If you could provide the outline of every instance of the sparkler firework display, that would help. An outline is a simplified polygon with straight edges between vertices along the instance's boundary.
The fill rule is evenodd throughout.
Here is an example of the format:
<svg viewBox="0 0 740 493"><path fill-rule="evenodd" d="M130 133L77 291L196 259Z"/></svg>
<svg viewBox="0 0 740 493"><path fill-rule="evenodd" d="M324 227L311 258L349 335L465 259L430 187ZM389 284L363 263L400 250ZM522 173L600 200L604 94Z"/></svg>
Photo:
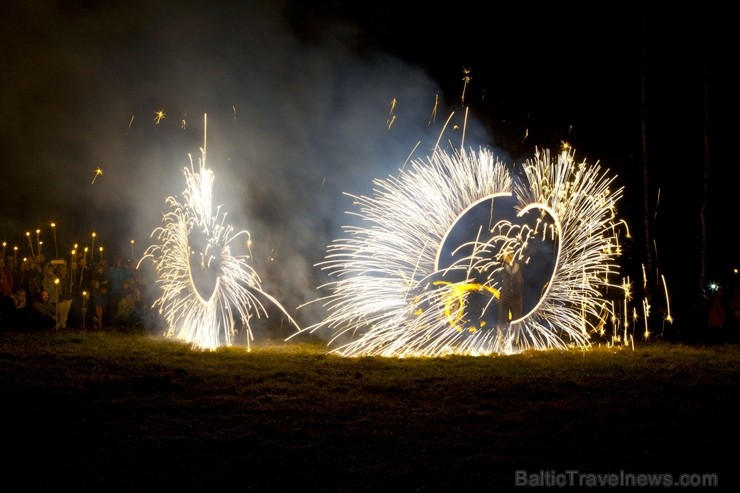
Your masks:
<svg viewBox="0 0 740 493"><path fill-rule="evenodd" d="M166 336L193 343L193 348L212 349L233 344L241 331L245 332L248 349L254 338L250 325L251 318L267 317L267 312L260 299L266 299L275 304L298 329L297 324L274 298L261 289L259 276L247 262L248 255L232 255L232 247L238 238L243 237L249 243L249 231L236 231L225 222L227 214L221 210L221 206L213 207L213 172L206 167L206 150L204 142L197 171L190 158L190 168L183 168L187 186L180 199L170 196L165 200L171 210L163 217L163 225L151 233L159 242L148 247L139 263L147 259L153 260L157 273L157 282L163 293L155 302L167 325Z"/></svg>
<svg viewBox="0 0 740 493"><path fill-rule="evenodd" d="M603 290L615 287L608 279L619 271L616 259L620 252L615 213L622 189L610 190L614 179L598 166L576 161L574 150L563 150L553 160L548 150L538 150L522 166L522 174L516 180L504 164L488 150L443 152L438 148L429 158L411 161L411 167L395 177L375 181L374 196L352 196L362 226L344 226L348 238L335 240L327 249L325 260L317 265L332 279L322 287L331 293L318 299L329 312L324 320L301 330L311 332L328 328L334 353L346 356L420 356L509 354L528 349L585 348L591 345L592 335L604 332L604 324L612 315L611 307L603 298ZM507 324L497 323L504 258L508 251L527 269L545 273L541 278L527 278L537 294L528 297L521 315L507 314ZM474 239L457 240L460 226L470 227L470 214L488 211L485 221L473 221Z"/></svg>

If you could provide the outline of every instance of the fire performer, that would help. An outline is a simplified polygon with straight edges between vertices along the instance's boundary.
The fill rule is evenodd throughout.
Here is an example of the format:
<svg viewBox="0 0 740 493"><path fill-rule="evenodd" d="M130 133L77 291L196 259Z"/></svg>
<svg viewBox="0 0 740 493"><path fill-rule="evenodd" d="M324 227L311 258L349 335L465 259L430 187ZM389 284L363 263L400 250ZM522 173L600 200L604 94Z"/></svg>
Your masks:
<svg viewBox="0 0 740 493"><path fill-rule="evenodd" d="M523 296L523 273L521 265L515 261L515 256L513 251L507 251L504 255L504 265L502 271L502 282L500 292L500 299L498 315L498 328L501 330L507 328L511 321L522 317Z"/></svg>

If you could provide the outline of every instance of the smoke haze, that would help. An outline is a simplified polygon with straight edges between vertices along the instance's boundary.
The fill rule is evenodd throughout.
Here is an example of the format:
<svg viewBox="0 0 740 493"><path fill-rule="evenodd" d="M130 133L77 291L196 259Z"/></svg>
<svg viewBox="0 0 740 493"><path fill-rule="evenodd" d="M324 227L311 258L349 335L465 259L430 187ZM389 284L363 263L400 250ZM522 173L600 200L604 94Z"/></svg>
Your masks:
<svg viewBox="0 0 740 493"><path fill-rule="evenodd" d="M41 228L46 253L50 244L49 222L56 221L59 250L69 253L73 244L88 245L91 232L97 232L96 245L104 246L109 255L130 256L130 239L137 259L152 240L149 235L161 222L167 196L180 194L185 186L182 167L198 164L205 143L207 167L215 171L214 205L221 204L235 230L247 229L253 241L254 266L268 291L294 315L297 306L316 298L322 274L314 266L352 217L344 213L353 206L346 194L372 194L372 180L396 173L413 153L415 158L427 156L440 136L460 145L465 124L465 146L484 144L483 132L472 120L465 123L459 106L443 135L442 128L453 111L427 73L368 45L354 25L337 23L311 24L300 22L297 11L280 2L247 2L245 6L200 9L189 3L164 2L105 5L92 12L45 2L15 7L14 17L28 36L2 36L26 55L13 60L8 90L15 95L0 106L1 134L11 152L5 174L6 198L17 213L0 226L7 238L21 238L25 231Z"/></svg>

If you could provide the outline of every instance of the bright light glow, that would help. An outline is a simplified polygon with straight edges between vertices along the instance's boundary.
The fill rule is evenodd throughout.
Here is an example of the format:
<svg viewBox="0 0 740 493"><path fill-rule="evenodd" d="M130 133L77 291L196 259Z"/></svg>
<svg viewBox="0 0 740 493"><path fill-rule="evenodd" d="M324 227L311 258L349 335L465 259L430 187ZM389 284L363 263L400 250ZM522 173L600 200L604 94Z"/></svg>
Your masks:
<svg viewBox="0 0 740 493"><path fill-rule="evenodd" d="M331 280L319 289L328 289L330 294L319 299L329 313L326 319L303 330L307 331L330 330L333 352L346 356L438 356L450 354L486 355L518 352L525 349L586 348L592 344L592 335L604 335L604 321L615 318L611 305L604 300L603 290L621 288L610 283L607 277L619 273L615 210L623 190L609 190L614 179L598 166L575 161L573 149L565 149L553 160L548 150L539 150L523 164L521 177L515 181L506 166L488 150L436 152L424 160L412 161L410 169L395 177L375 181L374 196L352 196L363 226L344 226L348 238L336 240L328 247L325 260L317 265L328 272ZM487 308L498 302L497 273L501 273L503 250L514 249L518 258L526 261L528 244L546 235L556 242L554 268L542 294L532 310L505 326L473 324L480 319L467 305L470 296L488 296ZM498 222L468 245L470 254L449 266L439 264L443 245L459 218L483 199L513 196L517 218L532 214L540 216L535 227ZM464 273L462 280L439 282L452 272ZM477 282L482 272L489 277L483 283Z"/></svg>
<svg viewBox="0 0 740 493"><path fill-rule="evenodd" d="M243 230L236 233L226 222L226 213L213 205L213 172L206 167L206 150L204 145L197 172L190 157L190 168L183 168L187 187L180 198L169 197L165 200L171 210L163 216L163 225L151 233L159 242L148 247L139 263L147 258L153 261L157 271L157 283L163 292L155 302L168 325L166 336L193 343L193 348L208 349L231 345L240 331L246 331L247 348L251 348L253 337L250 325L251 317L268 317L260 298L267 299L281 309L291 323L298 326L274 298L261 290L259 276L248 263L246 255L232 255L231 248L242 234L249 240L249 233Z"/></svg>

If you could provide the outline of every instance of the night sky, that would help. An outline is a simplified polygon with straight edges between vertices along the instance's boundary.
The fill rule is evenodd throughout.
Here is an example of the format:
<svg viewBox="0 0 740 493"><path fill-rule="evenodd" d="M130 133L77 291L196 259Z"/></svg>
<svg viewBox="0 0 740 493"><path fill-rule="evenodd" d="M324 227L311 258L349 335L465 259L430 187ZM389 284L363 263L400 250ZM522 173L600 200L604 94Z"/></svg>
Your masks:
<svg viewBox="0 0 740 493"><path fill-rule="evenodd" d="M53 252L49 223L56 222L60 256L67 256L74 243L88 244L93 230L108 252L130 256L130 240L135 239L135 257L140 256L166 209L165 198L184 191L183 168L197 162L204 139L204 117L207 113L207 165L215 172L215 194L235 228L249 230L255 245L255 266L269 291L291 308L316 297L317 269L328 245L352 219L344 213L352 207L350 195L372 194L372 181L396 174L410 155L420 159L429 154L450 114L454 115L443 140L467 147L487 146L514 166L531 157L537 147L555 150L568 141L578 157L612 170L625 192L620 211L635 235L634 262L643 260L643 134L648 168L649 220L657 249L657 266L675 290L692 291L700 280L701 197L707 193L706 281L734 282L732 269L739 266L734 218L738 211L737 165L730 155L737 83L729 13L698 7L652 14L618 4L574 10L551 7L474 7L463 2L436 7L383 1L362 2L177 2L173 1L85 2L34 1L6 4L0 42L3 96L0 103L3 208L0 217L0 238L29 255L25 232L41 229L46 253ZM710 158L708 188L704 189L705 144ZM155 122L158 110L166 117Z"/></svg>

